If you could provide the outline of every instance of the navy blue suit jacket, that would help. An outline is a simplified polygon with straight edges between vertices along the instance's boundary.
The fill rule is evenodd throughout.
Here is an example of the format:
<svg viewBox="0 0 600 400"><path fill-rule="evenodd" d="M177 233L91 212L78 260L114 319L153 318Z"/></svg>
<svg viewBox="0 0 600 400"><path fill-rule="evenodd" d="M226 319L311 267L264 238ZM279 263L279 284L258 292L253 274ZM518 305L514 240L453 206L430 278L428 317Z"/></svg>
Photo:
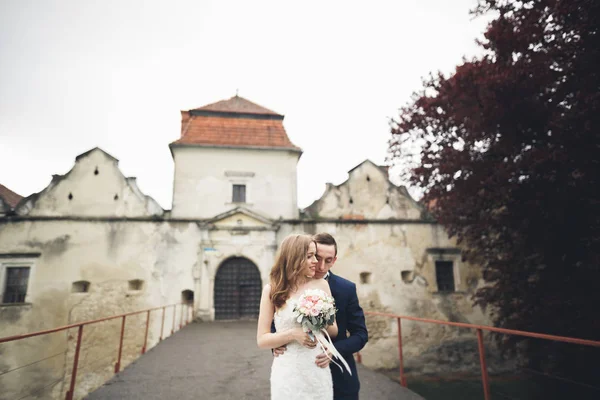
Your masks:
<svg viewBox="0 0 600 400"><path fill-rule="evenodd" d="M360 386L353 354L359 351L364 347L368 340L368 334L365 321L364 313L359 304L356 289L356 285L352 282L336 275L332 274L330 270L330 275L328 280L332 294L335 300L337 310L336 317L338 328L338 335L333 340L335 347L344 358L349 365L352 371L352 377L347 371L343 372L334 364L330 364L333 379L334 391L334 398L341 397L359 392Z"/></svg>

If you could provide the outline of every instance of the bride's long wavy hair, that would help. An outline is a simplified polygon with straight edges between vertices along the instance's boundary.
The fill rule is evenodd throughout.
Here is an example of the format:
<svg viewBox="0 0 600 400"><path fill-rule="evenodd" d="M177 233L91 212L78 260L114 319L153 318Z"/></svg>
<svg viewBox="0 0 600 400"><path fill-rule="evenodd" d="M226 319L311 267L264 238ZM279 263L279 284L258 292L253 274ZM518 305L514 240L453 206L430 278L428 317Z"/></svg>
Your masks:
<svg viewBox="0 0 600 400"><path fill-rule="evenodd" d="M291 291L296 289L301 275L303 264L306 261L309 245L314 242L311 236L303 234L291 234L286 237L281 244L276 260L271 270L270 275L271 291L270 298L276 309L282 307L289 297Z"/></svg>

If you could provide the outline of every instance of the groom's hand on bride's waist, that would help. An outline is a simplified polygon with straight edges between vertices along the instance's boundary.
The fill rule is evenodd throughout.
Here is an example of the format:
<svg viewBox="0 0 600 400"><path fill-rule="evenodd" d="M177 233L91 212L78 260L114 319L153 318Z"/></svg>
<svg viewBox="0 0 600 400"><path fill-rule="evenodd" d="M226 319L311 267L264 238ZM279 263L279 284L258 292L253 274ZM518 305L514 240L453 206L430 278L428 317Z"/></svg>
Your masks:
<svg viewBox="0 0 600 400"><path fill-rule="evenodd" d="M274 357L278 357L280 355L284 354L285 350L286 352L286 347L285 345L277 348L274 348L272 351Z"/></svg>
<svg viewBox="0 0 600 400"><path fill-rule="evenodd" d="M331 360L332 354L331 352L327 352L327 354L323 353L320 353L316 358L316 362L315 360L316 365L320 367L321 368L327 368L329 365Z"/></svg>

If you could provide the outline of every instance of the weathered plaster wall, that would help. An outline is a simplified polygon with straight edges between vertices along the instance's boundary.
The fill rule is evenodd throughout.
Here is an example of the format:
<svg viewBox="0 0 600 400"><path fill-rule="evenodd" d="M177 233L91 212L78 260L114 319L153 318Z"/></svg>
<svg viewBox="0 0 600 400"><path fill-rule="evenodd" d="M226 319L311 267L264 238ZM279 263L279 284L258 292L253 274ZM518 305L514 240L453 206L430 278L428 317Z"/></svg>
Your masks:
<svg viewBox="0 0 600 400"><path fill-rule="evenodd" d="M125 178L118 168L118 161L100 149L94 149L77 158L74 167L65 175L54 175L51 184L40 193L32 196L28 201L17 209L18 214L33 216L85 216L136 217L162 214L162 209L153 199L141 193L134 178Z"/></svg>
<svg viewBox="0 0 600 400"><path fill-rule="evenodd" d="M389 181L386 168L378 166L367 160L359 165L349 172L349 178L343 183L336 186L328 184L322 197L306 208L305 215L310 218L322 219L326 218L365 219L409 219L414 220L422 218L423 211L410 196L405 188L396 186Z"/></svg>
<svg viewBox="0 0 600 400"><path fill-rule="evenodd" d="M192 272L198 258L198 226L192 223L173 224L164 222L47 221L0 222L0 262L11 259L11 254L26 253L37 253L29 280L27 305L16 306L0 306L0 337L41 330L83 321L180 302L182 290L195 290ZM25 341L2 346L3 362L15 367L58 353L66 351L65 355L39 365L36 374L21 374L26 383L12 376L5 380L17 388L23 388L27 382L47 382L63 375L69 380L76 335L76 329L68 333L57 333L36 340L30 339L32 345L24 345ZM81 364L83 371L78 377L77 392L82 396L90 389L102 383L112 375L120 331L120 320L85 328ZM127 320L123 354L122 368L137 357L141 349L145 327L145 316L131 317ZM152 316L148 348L156 344L160 327L160 312L156 311ZM78 281L90 282L89 293L72 293L72 283ZM130 290L129 280L143 280L142 290ZM172 311L168 309L166 326L170 327Z"/></svg>
<svg viewBox="0 0 600 400"><path fill-rule="evenodd" d="M246 184L246 207L274 219L283 218L298 218L297 201L297 180L296 169L299 153L290 151L278 150L195 147L178 148L173 149L175 169L172 216L176 218L211 218L237 206L239 204L232 204L232 183Z"/></svg>

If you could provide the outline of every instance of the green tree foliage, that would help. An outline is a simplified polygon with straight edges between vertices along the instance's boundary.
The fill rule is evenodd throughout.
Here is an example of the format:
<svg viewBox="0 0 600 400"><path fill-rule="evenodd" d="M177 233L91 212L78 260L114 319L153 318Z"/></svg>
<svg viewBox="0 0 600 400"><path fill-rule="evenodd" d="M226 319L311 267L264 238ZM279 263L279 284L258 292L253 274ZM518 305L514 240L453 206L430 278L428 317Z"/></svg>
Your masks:
<svg viewBox="0 0 600 400"><path fill-rule="evenodd" d="M567 0L503 1L481 0L474 13L478 15L492 13L497 16L488 26L483 43L484 56L464 61L451 76L432 75L392 124L391 157L396 162L403 165L409 156L406 149L416 146L419 164L410 169L410 182L424 190L424 201L431 206L431 213L466 247L465 257L484 266L487 285L476 292L475 303L491 309L496 325L508 328L596 340L600 340L600 197L600 6L599 0ZM536 340L522 343L536 368L557 370L578 379L600 375L600 355L593 349ZM508 348L515 348L516 340L504 340Z"/></svg>

